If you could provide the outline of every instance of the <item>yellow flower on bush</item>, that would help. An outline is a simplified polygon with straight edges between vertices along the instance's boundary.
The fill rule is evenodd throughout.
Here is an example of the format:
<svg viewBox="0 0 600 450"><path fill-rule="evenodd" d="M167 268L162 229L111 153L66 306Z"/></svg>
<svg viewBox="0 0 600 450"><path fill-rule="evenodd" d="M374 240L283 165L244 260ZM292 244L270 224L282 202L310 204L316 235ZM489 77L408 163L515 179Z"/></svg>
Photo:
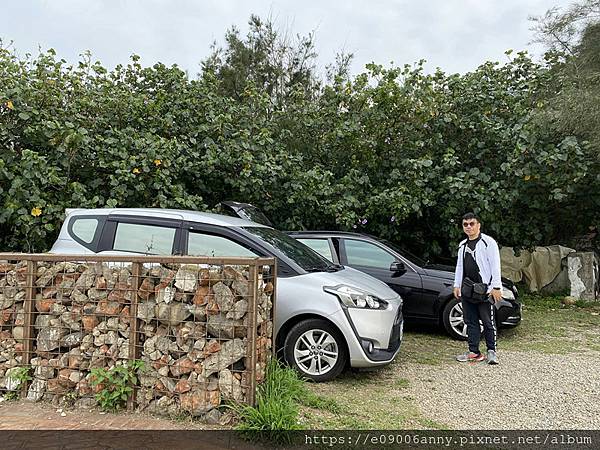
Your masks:
<svg viewBox="0 0 600 450"><path fill-rule="evenodd" d="M531 178L531 176L530 175L526 175L524 178L525 181L529 181Z"/></svg>
<svg viewBox="0 0 600 450"><path fill-rule="evenodd" d="M163 162L159 159L155 159L154 162L155 166L157 166L157 167L161 165L162 163Z"/></svg>
<svg viewBox="0 0 600 450"><path fill-rule="evenodd" d="M34 207L33 209L32 207L31 214L32 216L37 217L41 215L42 213L42 209L38 207Z"/></svg>
<svg viewBox="0 0 600 450"><path fill-rule="evenodd" d="M135 168L131 171L135 174L137 174L141 173L140 169L136 167L137 168Z"/></svg>
<svg viewBox="0 0 600 450"><path fill-rule="evenodd" d="M13 106L12 100L11 102L10 100L6 102L6 105L8 109L13 110L14 108L14 104Z"/></svg>

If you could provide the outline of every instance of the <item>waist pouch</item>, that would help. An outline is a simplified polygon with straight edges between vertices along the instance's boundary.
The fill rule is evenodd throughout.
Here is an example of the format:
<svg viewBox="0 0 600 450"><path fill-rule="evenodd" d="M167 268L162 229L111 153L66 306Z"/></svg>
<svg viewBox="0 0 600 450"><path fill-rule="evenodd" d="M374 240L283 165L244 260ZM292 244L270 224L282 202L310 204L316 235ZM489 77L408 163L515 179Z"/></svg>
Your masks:
<svg viewBox="0 0 600 450"><path fill-rule="evenodd" d="M488 300L488 284L484 283L475 283L468 277L463 280L461 287L461 296L472 300L476 302L483 302Z"/></svg>

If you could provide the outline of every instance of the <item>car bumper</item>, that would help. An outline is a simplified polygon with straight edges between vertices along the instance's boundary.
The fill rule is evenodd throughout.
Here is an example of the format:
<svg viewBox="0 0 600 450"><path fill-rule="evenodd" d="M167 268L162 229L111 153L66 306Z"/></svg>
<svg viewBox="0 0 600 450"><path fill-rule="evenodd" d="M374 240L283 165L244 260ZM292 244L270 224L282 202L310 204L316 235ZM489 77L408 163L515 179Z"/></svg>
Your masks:
<svg viewBox="0 0 600 450"><path fill-rule="evenodd" d="M497 323L499 327L507 328L514 327L520 324L522 317L522 306L520 302L516 301L508 301L504 299L496 304L496 309Z"/></svg>
<svg viewBox="0 0 600 450"><path fill-rule="evenodd" d="M368 358L372 361L376 361L391 362L399 351L403 335L403 323L402 311L400 308L392 327L392 331L390 335L389 343L388 347L384 349L380 348L375 348L371 340L365 339L360 339L363 350Z"/></svg>
<svg viewBox="0 0 600 450"><path fill-rule="evenodd" d="M403 336L403 319L401 301L388 310L378 311L355 310L351 308L344 308L338 313L344 316L337 319L342 320L348 325L343 328L350 355L350 366L357 368L374 367L389 364L399 352Z"/></svg>

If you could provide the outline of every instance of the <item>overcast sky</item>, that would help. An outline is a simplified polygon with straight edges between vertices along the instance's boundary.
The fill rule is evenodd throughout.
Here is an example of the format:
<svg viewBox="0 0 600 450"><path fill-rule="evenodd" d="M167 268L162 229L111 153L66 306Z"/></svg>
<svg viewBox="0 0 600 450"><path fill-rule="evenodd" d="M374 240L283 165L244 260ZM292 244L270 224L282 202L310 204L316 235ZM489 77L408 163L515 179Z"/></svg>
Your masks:
<svg viewBox="0 0 600 450"><path fill-rule="evenodd" d="M448 72L464 72L472 70L485 60L506 61L505 49L528 50L535 55L540 55L540 49L528 44L532 37L528 15L541 15L552 6L568 7L570 0L349 0L342 1L280 0L3 0L0 12L1 22L0 35L5 47L9 40L20 55L42 49L54 48L60 57L74 63L83 51L88 50L107 67L112 68L119 63L127 63L131 54L139 54L144 65L150 65L158 61L170 65L175 63L194 76L200 69L199 62L208 55L212 41L223 43L225 31L235 24L245 35L250 14L272 18L280 28L304 35L315 30L320 70L333 61L339 50L354 54L352 73L361 73L366 63L373 62L389 66L391 62L398 66L426 58L428 70L439 67Z"/></svg>

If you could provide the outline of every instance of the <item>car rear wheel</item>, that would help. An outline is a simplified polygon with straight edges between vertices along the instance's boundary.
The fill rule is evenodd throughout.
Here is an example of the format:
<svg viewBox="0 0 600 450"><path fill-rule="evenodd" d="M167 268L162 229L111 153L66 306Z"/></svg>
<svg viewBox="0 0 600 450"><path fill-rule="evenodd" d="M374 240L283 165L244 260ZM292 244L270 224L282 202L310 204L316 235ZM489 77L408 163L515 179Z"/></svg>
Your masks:
<svg viewBox="0 0 600 450"><path fill-rule="evenodd" d="M446 330L451 337L458 340L467 340L467 327L464 321L464 313L461 301L453 297L446 305L443 312L443 323ZM483 325L480 320L480 331L483 332Z"/></svg>
<svg viewBox="0 0 600 450"><path fill-rule="evenodd" d="M286 337L284 345L284 353L286 362L304 377L317 382L327 381L334 378L342 372L346 364L348 358L344 340L339 331L327 321L319 319L308 319L294 325Z"/></svg>

